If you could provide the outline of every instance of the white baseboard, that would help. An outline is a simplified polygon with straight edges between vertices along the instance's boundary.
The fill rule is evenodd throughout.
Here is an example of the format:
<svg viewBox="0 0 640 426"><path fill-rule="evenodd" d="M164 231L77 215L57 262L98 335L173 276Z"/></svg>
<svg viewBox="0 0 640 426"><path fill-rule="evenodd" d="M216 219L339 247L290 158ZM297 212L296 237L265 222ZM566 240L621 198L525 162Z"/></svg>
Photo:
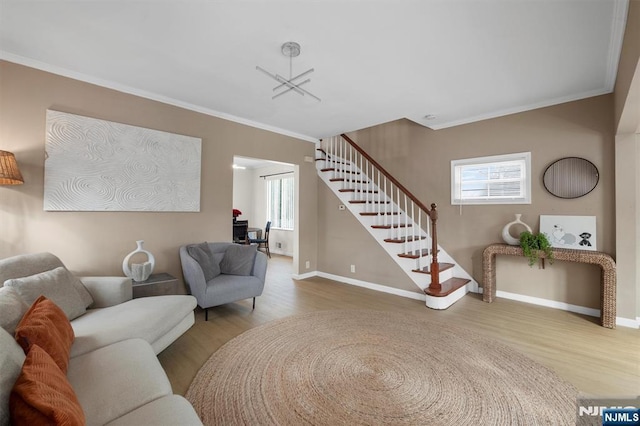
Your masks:
<svg viewBox="0 0 640 426"><path fill-rule="evenodd" d="M275 249L275 250L270 247L270 253L272 254L276 254L289 257L293 257L293 253L285 252L281 250L277 249Z"/></svg>
<svg viewBox="0 0 640 426"><path fill-rule="evenodd" d="M495 296L507 299L519 301L536 305L544 306L567 311L595 317L600 317L600 309L590 308L547 299L501 291L498 290Z"/></svg>
<svg viewBox="0 0 640 426"><path fill-rule="evenodd" d="M317 271L313 271L311 272L310 272L302 274L294 274L293 273L292 278L296 280L301 280L318 276L318 272Z"/></svg>
<svg viewBox="0 0 640 426"><path fill-rule="evenodd" d="M294 276L294 279L304 279L316 276L340 282L347 284L370 289L407 298L424 301L426 300L426 295L418 293L378 284L341 276L318 271Z"/></svg>
<svg viewBox="0 0 640 426"><path fill-rule="evenodd" d="M595 317L600 317L600 309L590 308L547 299L524 295L501 291L496 291L496 296L507 299L519 301L536 305L553 308ZM640 328L640 318L635 319L629 319L620 317L616 317L616 325L632 328Z"/></svg>
<svg viewBox="0 0 640 426"><path fill-rule="evenodd" d="M616 317L616 325L617 325L630 328L639 329L640 327L640 317L638 317L634 320L620 317Z"/></svg>

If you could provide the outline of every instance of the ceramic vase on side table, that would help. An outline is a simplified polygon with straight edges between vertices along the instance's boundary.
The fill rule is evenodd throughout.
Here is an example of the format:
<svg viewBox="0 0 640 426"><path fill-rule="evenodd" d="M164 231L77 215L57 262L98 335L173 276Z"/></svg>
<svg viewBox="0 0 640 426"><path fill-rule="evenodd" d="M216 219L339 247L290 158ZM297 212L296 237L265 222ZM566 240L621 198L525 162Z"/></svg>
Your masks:
<svg viewBox="0 0 640 426"><path fill-rule="evenodd" d="M503 228L502 233L502 237L506 244L513 245L520 245L519 237L515 238L511 235L510 230L512 226L520 226L526 229L527 231L532 232L532 229L525 223L521 221L522 214L515 214L515 220L509 223Z"/></svg>
<svg viewBox="0 0 640 426"><path fill-rule="evenodd" d="M153 271L155 264L155 258L151 253L143 248L144 240L136 240L137 248L126 256L123 261L122 267L124 275L131 278L135 281L139 282L147 280ZM143 263L133 264L129 267L129 262L132 256L133 256L139 253L145 254L147 257L147 261Z"/></svg>

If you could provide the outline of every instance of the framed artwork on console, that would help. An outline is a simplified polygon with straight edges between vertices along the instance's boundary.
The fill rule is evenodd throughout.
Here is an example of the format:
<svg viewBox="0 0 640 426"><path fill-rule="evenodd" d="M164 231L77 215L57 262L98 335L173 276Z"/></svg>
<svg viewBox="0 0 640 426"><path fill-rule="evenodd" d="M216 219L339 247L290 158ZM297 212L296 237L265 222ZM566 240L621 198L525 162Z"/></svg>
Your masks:
<svg viewBox="0 0 640 426"><path fill-rule="evenodd" d="M540 232L544 233L553 247L560 248L597 251L596 225L596 216L548 215L540 215Z"/></svg>

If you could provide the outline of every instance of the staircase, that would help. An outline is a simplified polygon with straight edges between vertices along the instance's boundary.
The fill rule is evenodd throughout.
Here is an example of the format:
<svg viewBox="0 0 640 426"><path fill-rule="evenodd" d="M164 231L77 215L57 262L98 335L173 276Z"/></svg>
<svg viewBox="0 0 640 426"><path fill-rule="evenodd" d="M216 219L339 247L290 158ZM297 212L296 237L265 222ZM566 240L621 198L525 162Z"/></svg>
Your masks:
<svg viewBox="0 0 640 426"><path fill-rule="evenodd" d="M437 243L437 225L438 215L436 203L427 207L404 187L345 134L320 141L317 150L320 156L316 160L316 166L320 177L389 255L425 294L427 307L435 309L446 309L470 291L477 291L478 284Z"/></svg>

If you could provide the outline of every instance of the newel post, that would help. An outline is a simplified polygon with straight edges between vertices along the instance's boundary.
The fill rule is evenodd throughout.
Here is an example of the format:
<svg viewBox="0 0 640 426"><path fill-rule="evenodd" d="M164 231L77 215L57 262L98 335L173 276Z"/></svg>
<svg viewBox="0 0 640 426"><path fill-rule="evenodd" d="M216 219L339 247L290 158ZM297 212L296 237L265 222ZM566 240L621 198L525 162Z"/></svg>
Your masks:
<svg viewBox="0 0 640 426"><path fill-rule="evenodd" d="M428 215L431 221L432 227L432 249L431 247L432 261L430 267L431 283L428 288L432 290L440 290L441 286L439 278L438 246L437 237L437 224L438 214L436 210L437 206L434 202L431 205L431 210L429 210Z"/></svg>

